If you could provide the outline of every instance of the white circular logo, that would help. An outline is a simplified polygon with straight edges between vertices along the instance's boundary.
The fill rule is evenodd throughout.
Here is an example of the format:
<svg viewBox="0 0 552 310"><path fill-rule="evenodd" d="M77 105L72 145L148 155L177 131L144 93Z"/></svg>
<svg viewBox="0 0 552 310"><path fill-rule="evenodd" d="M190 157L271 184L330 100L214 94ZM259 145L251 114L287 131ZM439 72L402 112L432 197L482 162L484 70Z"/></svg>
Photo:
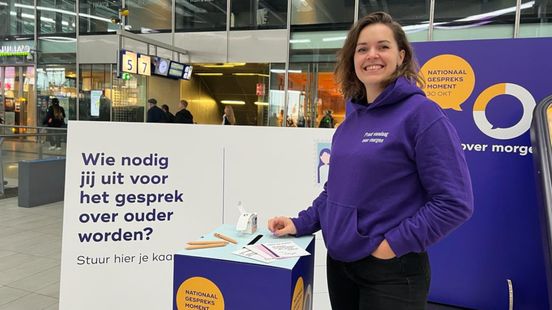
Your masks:
<svg viewBox="0 0 552 310"><path fill-rule="evenodd" d="M515 138L526 132L530 127L532 118L532 114L536 104L535 100L528 90L516 84L508 83L500 83L491 86L484 90L477 98L473 107L473 115L475 123L480 130L489 137L502 140L506 140ZM514 125L508 128L496 128L490 123L485 114L485 111L489 102L495 97L501 95L510 95L518 99L522 105L523 109L523 114L520 120Z"/></svg>

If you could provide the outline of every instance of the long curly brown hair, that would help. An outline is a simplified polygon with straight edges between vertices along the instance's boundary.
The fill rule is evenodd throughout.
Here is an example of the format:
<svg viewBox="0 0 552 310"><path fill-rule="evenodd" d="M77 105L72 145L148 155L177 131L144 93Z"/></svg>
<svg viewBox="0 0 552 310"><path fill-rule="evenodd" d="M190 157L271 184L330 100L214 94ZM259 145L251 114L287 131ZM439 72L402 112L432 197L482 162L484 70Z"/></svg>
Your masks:
<svg viewBox="0 0 552 310"><path fill-rule="evenodd" d="M413 54L413 50L400 24L393 20L391 16L384 12L375 12L361 18L353 25L348 34L343 46L339 51L337 55L337 62L335 70L335 75L336 81L340 86L342 94L348 99L361 100L368 97L367 96L365 87L356 75L354 65L354 56L358 39L361 31L367 26L375 24L382 24L388 26L392 31L398 46L399 51L404 50L405 54L403 62L392 75L384 84L385 87L399 77L403 76L412 82L416 82L420 85L425 85L425 81L418 73L419 68Z"/></svg>

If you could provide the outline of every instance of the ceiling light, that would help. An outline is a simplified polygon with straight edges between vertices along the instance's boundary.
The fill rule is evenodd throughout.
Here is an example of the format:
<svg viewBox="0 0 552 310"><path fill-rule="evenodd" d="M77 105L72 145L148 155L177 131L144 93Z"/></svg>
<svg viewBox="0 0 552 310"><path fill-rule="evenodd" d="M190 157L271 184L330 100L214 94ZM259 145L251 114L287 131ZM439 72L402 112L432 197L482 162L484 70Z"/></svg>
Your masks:
<svg viewBox="0 0 552 310"><path fill-rule="evenodd" d="M245 101L233 100L221 100L221 103L225 104L234 105L245 105Z"/></svg>
<svg viewBox="0 0 552 310"><path fill-rule="evenodd" d="M322 41L325 42L337 41L341 41L346 39L346 36L341 36L339 37L333 37L323 38Z"/></svg>
<svg viewBox="0 0 552 310"><path fill-rule="evenodd" d="M270 71L273 73L285 73L285 70L283 69L271 69ZM289 73L302 73L302 70L288 70Z"/></svg>
<svg viewBox="0 0 552 310"><path fill-rule="evenodd" d="M202 64L198 65L207 68L227 68L246 65L246 63L220 63L216 64Z"/></svg>
<svg viewBox="0 0 552 310"><path fill-rule="evenodd" d="M234 65L226 64L222 64L218 65L216 64L212 64L210 65L201 65L202 67L209 68L229 68L234 67Z"/></svg>
<svg viewBox="0 0 552 310"><path fill-rule="evenodd" d="M93 15L83 13L79 13L79 16L82 17L86 17L88 18L97 20L106 22L111 23L111 19L101 17ZM115 31L117 30L113 30L111 31Z"/></svg>
<svg viewBox="0 0 552 310"><path fill-rule="evenodd" d="M257 101L253 103L256 105L265 106L267 106L270 104L267 102L261 102Z"/></svg>
<svg viewBox="0 0 552 310"><path fill-rule="evenodd" d="M271 77L267 74L255 73L232 73L232 75L239 76L254 76L267 77Z"/></svg>
<svg viewBox="0 0 552 310"><path fill-rule="evenodd" d="M71 11L54 8L38 6L35 8L38 10L55 12L69 15L76 16L76 13ZM15 6L24 7L31 8L29 9L34 9L34 7L29 5L20 5L16 4Z"/></svg>
<svg viewBox="0 0 552 310"><path fill-rule="evenodd" d="M40 40L48 41L52 42L63 43L72 42L76 42L76 38L65 37L55 36L42 36L44 37L39 37Z"/></svg>
<svg viewBox="0 0 552 310"><path fill-rule="evenodd" d="M28 5L17 3L15 3L14 6L17 7L30 9L34 10L34 6L32 5Z"/></svg>
<svg viewBox="0 0 552 310"><path fill-rule="evenodd" d="M293 44L296 43L311 43L311 40L309 39L291 39L289 42Z"/></svg>
<svg viewBox="0 0 552 310"><path fill-rule="evenodd" d="M223 76L223 73L194 73L194 75L201 76Z"/></svg>

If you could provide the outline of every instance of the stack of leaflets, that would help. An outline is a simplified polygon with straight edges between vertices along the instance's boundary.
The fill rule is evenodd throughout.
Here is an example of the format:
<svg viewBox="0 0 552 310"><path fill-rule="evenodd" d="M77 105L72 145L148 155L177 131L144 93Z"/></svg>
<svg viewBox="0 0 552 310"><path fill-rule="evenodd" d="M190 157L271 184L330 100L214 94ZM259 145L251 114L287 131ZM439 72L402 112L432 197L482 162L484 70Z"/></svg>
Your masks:
<svg viewBox="0 0 552 310"><path fill-rule="evenodd" d="M292 241L283 241L281 242L267 243L248 245L241 249L234 252L233 253L238 255L257 260L267 263L269 263L277 259L282 259L294 257L305 256L310 255L310 253L300 247Z"/></svg>

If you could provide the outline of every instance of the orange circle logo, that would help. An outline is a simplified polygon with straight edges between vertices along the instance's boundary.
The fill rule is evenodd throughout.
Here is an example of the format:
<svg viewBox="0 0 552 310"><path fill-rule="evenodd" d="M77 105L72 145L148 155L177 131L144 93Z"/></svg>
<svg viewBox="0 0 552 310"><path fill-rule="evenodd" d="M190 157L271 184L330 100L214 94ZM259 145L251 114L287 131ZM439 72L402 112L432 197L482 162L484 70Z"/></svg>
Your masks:
<svg viewBox="0 0 552 310"><path fill-rule="evenodd" d="M465 60L458 56L450 54L444 54L432 58L425 63L419 71L426 81L426 85L423 89L427 96L438 104L443 109L452 109L457 111L461 111L461 106L472 93L475 85L475 74L470 64Z"/></svg>
<svg viewBox="0 0 552 310"><path fill-rule="evenodd" d="M200 277L192 277L183 282L178 289L176 299L177 309L180 310L195 309L224 310L224 299L222 293L215 283L206 278Z"/></svg>
<svg viewBox="0 0 552 310"><path fill-rule="evenodd" d="M291 310L303 310L304 300L303 301L304 295L304 282L302 278L303 277L299 277L296 283L292 297Z"/></svg>

